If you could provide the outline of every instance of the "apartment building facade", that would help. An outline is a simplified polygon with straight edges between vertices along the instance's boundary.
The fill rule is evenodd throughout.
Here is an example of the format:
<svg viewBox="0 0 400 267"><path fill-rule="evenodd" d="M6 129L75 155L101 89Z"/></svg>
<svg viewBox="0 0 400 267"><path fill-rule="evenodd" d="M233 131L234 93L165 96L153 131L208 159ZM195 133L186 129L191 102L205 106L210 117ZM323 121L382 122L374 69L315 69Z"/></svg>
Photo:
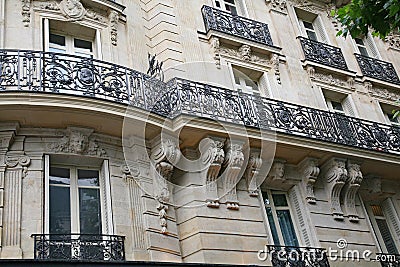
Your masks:
<svg viewBox="0 0 400 267"><path fill-rule="evenodd" d="M325 0L45 0L0 1L0 261L16 260L20 263L73 262L96 262L102 264L157 262L277 266L398 266L400 259L400 185L400 121L391 117L392 110L400 107L396 102L400 97L400 34L391 34L384 41L368 35L355 38L337 36L340 26L331 13L335 3Z"/></svg>

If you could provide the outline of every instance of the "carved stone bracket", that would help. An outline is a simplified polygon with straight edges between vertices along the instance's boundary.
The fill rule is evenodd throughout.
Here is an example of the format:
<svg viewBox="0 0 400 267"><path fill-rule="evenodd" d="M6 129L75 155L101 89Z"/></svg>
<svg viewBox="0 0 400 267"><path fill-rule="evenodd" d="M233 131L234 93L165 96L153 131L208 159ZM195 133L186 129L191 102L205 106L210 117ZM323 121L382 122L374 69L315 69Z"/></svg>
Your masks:
<svg viewBox="0 0 400 267"><path fill-rule="evenodd" d="M237 210L239 209L239 202L237 196L236 187L242 175L242 168L244 163L243 142L235 141L231 141L226 143L226 155L224 165L225 168L223 180L223 185L227 206L228 209Z"/></svg>
<svg viewBox="0 0 400 267"><path fill-rule="evenodd" d="M31 0L22 0L22 9L21 13L23 18L22 21L25 27L28 27L30 23L30 19L31 13L30 8L31 10Z"/></svg>
<svg viewBox="0 0 400 267"><path fill-rule="evenodd" d="M316 202L316 198L314 194L314 185L320 172L320 168L318 166L318 159L314 158L305 158L297 167L299 173L303 176L302 181L303 188L305 193L305 200L310 204L315 204Z"/></svg>
<svg viewBox="0 0 400 267"><path fill-rule="evenodd" d="M205 152L202 155L202 163L207 166L209 166L206 173L206 189L206 203L208 207L217 208L220 206L219 202L217 182L222 163L224 162L225 156L224 150L223 150L225 139L221 138L213 137L208 137L206 141L202 145L200 150Z"/></svg>
<svg viewBox="0 0 400 267"><path fill-rule="evenodd" d="M350 221L355 222L359 222L359 216L357 212L355 203L356 195L360 187L363 177L362 173L360 169L360 163L348 160L347 164L348 178L348 182L344 189L344 200L345 210L348 217Z"/></svg>
<svg viewBox="0 0 400 267"><path fill-rule="evenodd" d="M100 156L101 157L106 157L107 155L106 151L99 146L96 140L92 135L93 129L82 128L76 127L68 127L64 136L57 143L53 143L48 145L48 149L52 152L61 152L79 154Z"/></svg>
<svg viewBox="0 0 400 267"><path fill-rule="evenodd" d="M167 139L165 140L161 140L152 150L151 159L154 164L154 179L155 197L158 203L157 209L159 214L161 230L163 234L167 234L167 217L168 205L170 198L169 182L174 170L173 164L176 164L179 160L181 155L178 144L171 139Z"/></svg>
<svg viewBox="0 0 400 267"><path fill-rule="evenodd" d="M258 195L258 187L262 182L261 183L257 183L257 179L259 175L259 171L261 167L262 163L262 160L260 156L260 151L252 151L250 154L249 161L244 175L246 179L248 192L251 197L257 197Z"/></svg>
<svg viewBox="0 0 400 267"><path fill-rule="evenodd" d="M328 200L330 204L331 208L331 212L335 220L343 220L344 218L340 203L340 197L342 189L344 185L348 178L348 173L346 167L346 160L339 158L331 158L322 168L322 172L325 178L328 185Z"/></svg>
<svg viewBox="0 0 400 267"><path fill-rule="evenodd" d="M119 17L119 13L115 11L111 11L109 15L109 22L111 41L112 45L116 46L117 44L117 33Z"/></svg>

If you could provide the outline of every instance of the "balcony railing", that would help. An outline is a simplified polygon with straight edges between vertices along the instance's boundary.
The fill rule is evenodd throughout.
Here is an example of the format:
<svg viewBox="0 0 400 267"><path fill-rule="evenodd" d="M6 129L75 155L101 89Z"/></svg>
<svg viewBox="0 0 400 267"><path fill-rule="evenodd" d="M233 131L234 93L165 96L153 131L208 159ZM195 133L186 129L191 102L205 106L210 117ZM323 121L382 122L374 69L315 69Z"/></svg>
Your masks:
<svg viewBox="0 0 400 267"><path fill-rule="evenodd" d="M263 44L273 46L273 44L269 30L267 24L256 21L243 17L231 14L231 13L217 9L207 6L203 6L202 11L204 22L206 27L206 31L212 30L220 32L249 40Z"/></svg>
<svg viewBox="0 0 400 267"><path fill-rule="evenodd" d="M392 64L391 63L380 60L359 54L355 54L357 61L364 76L400 85L400 81L398 76Z"/></svg>
<svg viewBox="0 0 400 267"><path fill-rule="evenodd" d="M377 255L377 259L378 259L382 267L400 267L400 255L398 254L392 254L382 253L378 253Z"/></svg>
<svg viewBox="0 0 400 267"><path fill-rule="evenodd" d="M346 62L340 48L335 47L327 44L316 41L302 37L298 37L300 41L306 60L339 69L348 71L348 68Z"/></svg>
<svg viewBox="0 0 400 267"><path fill-rule="evenodd" d="M294 266L311 267L329 267L330 265L326 253L325 249L320 248L306 247L280 246L270 245L267 246L268 250L271 260L272 265L278 267L290 267Z"/></svg>
<svg viewBox="0 0 400 267"><path fill-rule="evenodd" d="M19 51L1 50L0 55L0 92L20 91L44 93L67 94L106 100L121 103L145 110L172 119L183 114L213 119L220 121L275 131L281 133L381 152L400 154L400 127L378 123L285 102L275 100L187 80L175 78L166 83L153 79L146 75L131 69L113 64L91 59L68 55L29 51Z"/></svg>
<svg viewBox="0 0 400 267"><path fill-rule="evenodd" d="M34 259L43 260L85 260L108 261L125 261L124 241L124 236L108 235L69 234L62 235L60 234L33 234L34 242Z"/></svg>

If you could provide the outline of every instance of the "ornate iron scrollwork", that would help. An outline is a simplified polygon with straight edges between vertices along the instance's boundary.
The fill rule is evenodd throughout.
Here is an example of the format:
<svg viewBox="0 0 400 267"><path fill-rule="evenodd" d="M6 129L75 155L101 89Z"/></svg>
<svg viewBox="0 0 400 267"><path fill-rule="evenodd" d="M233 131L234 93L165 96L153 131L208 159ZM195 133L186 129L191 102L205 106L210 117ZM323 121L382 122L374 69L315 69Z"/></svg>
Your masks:
<svg viewBox="0 0 400 267"><path fill-rule="evenodd" d="M359 54L355 54L358 63L363 74L368 77L400 85L400 81L398 76L392 64L387 62Z"/></svg>
<svg viewBox="0 0 400 267"><path fill-rule="evenodd" d="M271 256L271 260L272 266L281 267L293 267L297 266L308 267L328 267L330 266L325 249L322 248L304 247L268 245L267 248Z"/></svg>
<svg viewBox="0 0 400 267"><path fill-rule="evenodd" d="M244 17L238 16L222 10L213 8L208 6L203 6L202 11L204 22L206 27L206 31L213 30L228 34L234 36L250 40L256 42L271 46L273 46L272 39L267 24L252 20Z"/></svg>
<svg viewBox="0 0 400 267"><path fill-rule="evenodd" d="M328 66L343 70L348 70L346 62L340 48L339 48L319 42L302 37L298 37L300 41L305 57L305 59L314 62Z"/></svg>
<svg viewBox="0 0 400 267"><path fill-rule="evenodd" d="M34 259L45 260L90 260L113 261L125 261L124 240L124 236L108 235L71 234L33 234L34 242Z"/></svg>

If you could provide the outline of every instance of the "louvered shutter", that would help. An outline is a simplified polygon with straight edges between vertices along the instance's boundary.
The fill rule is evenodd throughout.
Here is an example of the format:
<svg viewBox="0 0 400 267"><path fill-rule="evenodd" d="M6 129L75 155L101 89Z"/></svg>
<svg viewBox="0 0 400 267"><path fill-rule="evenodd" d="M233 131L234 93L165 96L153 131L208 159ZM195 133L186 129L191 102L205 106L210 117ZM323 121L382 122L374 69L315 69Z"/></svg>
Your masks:
<svg viewBox="0 0 400 267"><path fill-rule="evenodd" d="M258 86L259 91L261 95L268 98L272 97L269 88L269 83L268 78L266 73L265 73L260 77L259 81Z"/></svg>
<svg viewBox="0 0 400 267"><path fill-rule="evenodd" d="M240 15L246 17L248 17L248 14L247 9L245 5L244 0L235 0L235 4L239 12L237 13Z"/></svg>
<svg viewBox="0 0 400 267"><path fill-rule="evenodd" d="M396 248L395 244L391 245L395 247L391 247L390 243L390 238L392 238L394 242L395 243L400 244L400 221L397 213L393 204L389 198L382 203L382 207L386 220L388 226L389 226L390 230L388 229L383 232L378 223L378 226L382 236L385 241L385 244L387 247L389 253L398 253L398 250Z"/></svg>
<svg viewBox="0 0 400 267"><path fill-rule="evenodd" d="M365 39L365 44L368 52L370 56L371 57L375 58L379 58L379 54L374 41L371 35L369 33Z"/></svg>
<svg viewBox="0 0 400 267"><path fill-rule="evenodd" d="M345 113L349 116L356 117L355 108L354 106L350 95L348 95L342 102Z"/></svg>
<svg viewBox="0 0 400 267"><path fill-rule="evenodd" d="M313 25L314 27L319 39L318 41L322 42L323 43L328 43L328 38L323 25L322 22L321 18L319 16L314 20Z"/></svg>

